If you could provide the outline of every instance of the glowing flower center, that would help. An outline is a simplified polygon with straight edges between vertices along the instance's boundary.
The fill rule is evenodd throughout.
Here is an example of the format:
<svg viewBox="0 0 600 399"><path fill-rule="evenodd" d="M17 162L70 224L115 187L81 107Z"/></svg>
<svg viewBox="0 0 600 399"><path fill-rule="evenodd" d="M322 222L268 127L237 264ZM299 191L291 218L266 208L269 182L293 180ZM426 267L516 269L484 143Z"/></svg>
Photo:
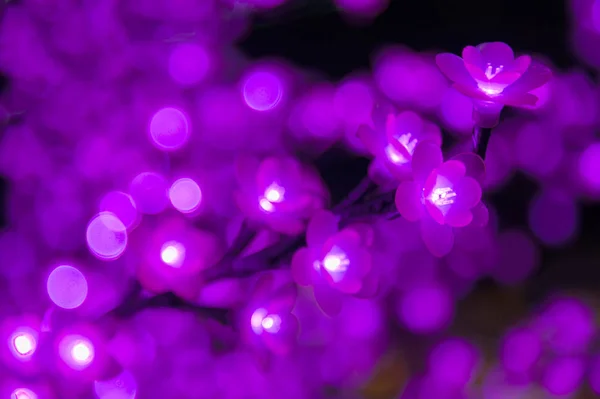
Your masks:
<svg viewBox="0 0 600 399"><path fill-rule="evenodd" d="M407 133L394 137L406 150L411 157L414 152L415 148L418 143L417 139L413 137L411 133ZM397 151L392 144L388 144L385 149L385 152L390 161L396 164L404 164L409 162L410 160L407 156Z"/></svg>
<svg viewBox="0 0 600 399"><path fill-rule="evenodd" d="M260 335L264 331L272 334L277 333L280 329L282 320L278 315L272 314L268 314L267 310L263 308L259 308L252 314L251 319L251 327L255 334Z"/></svg>
<svg viewBox="0 0 600 399"><path fill-rule="evenodd" d="M486 67L485 74L487 78L491 80L493 78L499 73L503 70L504 66L502 65L495 67L488 63Z"/></svg>
<svg viewBox="0 0 600 399"><path fill-rule="evenodd" d="M285 192L285 189L277 184L278 183L272 183L265 191L265 197L269 202L276 203L283 201Z"/></svg>
<svg viewBox="0 0 600 399"><path fill-rule="evenodd" d="M175 241L171 241L164 244L161 250L161 260L166 264L175 268L178 268L182 265L185 258L185 249L181 243Z"/></svg>
<svg viewBox="0 0 600 399"><path fill-rule="evenodd" d="M274 212L275 208L272 203L279 203L284 200L285 190L281 185L280 187L277 183L273 183L268 186L264 193L264 196L259 199L259 204L262 209L267 212Z"/></svg>
<svg viewBox="0 0 600 399"><path fill-rule="evenodd" d="M498 83L484 82L479 81L478 84L479 89L489 95L496 95L501 93L507 85ZM488 80L492 79L503 70L504 66L502 65L495 67L488 63L484 72L484 73Z"/></svg>
<svg viewBox="0 0 600 399"><path fill-rule="evenodd" d="M344 276L350 264L350 261L345 253L339 247L334 247L323 259L321 263L322 267L326 270L333 280L335 282L340 281Z"/></svg>
<svg viewBox="0 0 600 399"><path fill-rule="evenodd" d="M29 334L25 333L21 333L15 337L13 341L14 347L19 354L24 356L32 354L35 349L35 342L33 337Z"/></svg>
<svg viewBox="0 0 600 399"><path fill-rule="evenodd" d="M439 206L450 205L454 203L456 195L457 195L451 188L447 187L443 187L439 188L435 188L432 192L429 199L434 205Z"/></svg>

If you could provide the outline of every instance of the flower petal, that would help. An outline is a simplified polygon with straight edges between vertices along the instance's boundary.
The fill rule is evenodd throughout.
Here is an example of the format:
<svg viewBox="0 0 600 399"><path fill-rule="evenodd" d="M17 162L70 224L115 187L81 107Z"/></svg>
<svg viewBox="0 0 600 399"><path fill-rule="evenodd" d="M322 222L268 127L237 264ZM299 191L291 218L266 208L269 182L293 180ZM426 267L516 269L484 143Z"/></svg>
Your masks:
<svg viewBox="0 0 600 399"><path fill-rule="evenodd" d="M291 261L291 271L294 281L298 284L302 286L307 286L313 283L313 261L310 250L306 247L302 247L297 251L294 254Z"/></svg>
<svg viewBox="0 0 600 399"><path fill-rule="evenodd" d="M551 70L544 66L538 63L533 63L527 69L520 78L503 90L502 94L506 96L511 96L528 93L533 90L543 85L549 81L552 76Z"/></svg>
<svg viewBox="0 0 600 399"><path fill-rule="evenodd" d="M528 69L532 61L530 56L524 55L515 59L512 70L516 71L522 74Z"/></svg>
<svg viewBox="0 0 600 399"><path fill-rule="evenodd" d="M271 293L269 303L267 307L270 313L284 313L291 312L295 305L298 294L298 289L296 283L290 282L279 287Z"/></svg>
<svg viewBox="0 0 600 399"><path fill-rule="evenodd" d="M454 236L452 227L445 225L441 225L430 218L426 217L421 220L421 236L427 248L431 254L437 257L442 257L446 255L451 251L454 244Z"/></svg>
<svg viewBox="0 0 600 399"><path fill-rule="evenodd" d="M471 152L467 152L465 153L461 153L451 158L462 163L463 163L466 169L465 176L467 176L475 179L479 184L483 184L485 177L485 163L480 156Z"/></svg>
<svg viewBox="0 0 600 399"><path fill-rule="evenodd" d="M466 86L475 86L476 83L465 66L465 62L459 57L450 53L443 53L436 56L436 64L443 74L451 81Z"/></svg>
<svg viewBox="0 0 600 399"><path fill-rule="evenodd" d="M472 212L468 209L456 206L455 207L451 207L445 216L445 220L448 226L457 228L464 227L468 225L472 222L473 218Z"/></svg>
<svg viewBox="0 0 600 399"><path fill-rule="evenodd" d="M409 221L416 221L422 218L423 212L423 205L421 201L422 193L421 187L415 181L403 181L397 188L395 196L395 203L398 210L402 217Z"/></svg>
<svg viewBox="0 0 600 399"><path fill-rule="evenodd" d="M481 200L472 210L473 218L472 225L482 227L487 225L489 221L489 210Z"/></svg>
<svg viewBox="0 0 600 399"><path fill-rule="evenodd" d="M455 185L454 190L457 194L455 204L456 205L464 209L471 209L480 202L482 194L482 190L480 184L474 179L470 177L464 177Z"/></svg>
<svg viewBox="0 0 600 399"><path fill-rule="evenodd" d="M476 100L496 102L496 97L491 96L487 94L476 86L467 86L458 84L454 84L453 87L462 94L466 96Z"/></svg>
<svg viewBox="0 0 600 399"><path fill-rule="evenodd" d="M446 179L452 186L462 179L466 174L466 166L462 162L455 160L451 160L444 162L436 171L437 175L442 179L438 178L436 182L436 186L442 182L440 180Z"/></svg>
<svg viewBox="0 0 600 399"><path fill-rule="evenodd" d="M496 68L501 66L508 67L512 66L514 59L514 53L512 49L508 44L501 42L490 42L481 44L478 47L481 53L485 65L486 64L490 64Z"/></svg>
<svg viewBox="0 0 600 399"><path fill-rule="evenodd" d="M293 347L296 342L299 331L299 324L297 318L292 314L286 313L277 315L281 318L281 323L277 332L270 333L265 331L263 334L265 345L274 353L278 355L286 355Z"/></svg>
<svg viewBox="0 0 600 399"><path fill-rule="evenodd" d="M421 141L416 147L413 155L412 164L413 175L416 182L424 182L432 171L443 163L443 156L440 147L434 143L425 141Z"/></svg>
<svg viewBox="0 0 600 399"><path fill-rule="evenodd" d="M380 288L379 279L377 275L373 269L363 280L362 288L356 295L357 297L362 298L372 298L376 296Z"/></svg>
<svg viewBox="0 0 600 399"><path fill-rule="evenodd" d="M330 237L337 233L338 229L338 225L339 217L328 211L318 211L311 219L307 227L306 236L306 240L309 247L314 248L321 248Z"/></svg>
<svg viewBox="0 0 600 399"><path fill-rule="evenodd" d="M463 49L462 56L463 59L466 64L470 64L477 67L481 70L483 70L485 66L484 63L483 58L479 49L473 46L468 46Z"/></svg>
<svg viewBox="0 0 600 399"><path fill-rule="evenodd" d="M328 285L325 281L321 281L315 285L313 291L316 302L324 313L330 316L334 316L340 313L343 303L344 294L334 289Z"/></svg>

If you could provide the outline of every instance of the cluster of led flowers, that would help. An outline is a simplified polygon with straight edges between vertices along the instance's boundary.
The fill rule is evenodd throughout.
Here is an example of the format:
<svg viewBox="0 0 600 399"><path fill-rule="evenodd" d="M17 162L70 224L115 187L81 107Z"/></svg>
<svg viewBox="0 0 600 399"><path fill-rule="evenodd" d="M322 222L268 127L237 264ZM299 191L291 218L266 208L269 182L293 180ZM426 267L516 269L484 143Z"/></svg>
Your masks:
<svg viewBox="0 0 600 399"><path fill-rule="evenodd" d="M457 304L482 277L510 287L526 280L541 262L539 244L562 246L576 238L578 227L578 199L600 200L597 86L580 71L556 72L534 56L518 55L506 44L497 42L465 47L461 58L449 53L433 57L401 47L387 47L375 57L372 74L350 74L337 84L325 83L282 61L246 59L233 43L248 29L252 13L280 6L285 0L135 0L91 2L31 1L3 3L0 27L0 70L10 82L0 95L0 172L9 182L6 205L9 217L0 234L0 396L13 399L274 398L309 399L327 397L354 398L396 348L397 335L424 335L427 339L404 352L405 357L426 355L427 362L392 393L403 398L515 398L531 389L543 389L550 395L571 395L586 380L600 394L600 360L590 355L598 333L590 307L573 298L559 298L505 337L497 366L480 387L483 357L477 345L459 337L440 338L452 324ZM539 182L540 192L531 200L526 227L505 227L484 194L504 187L516 170ZM386 8L388 0L335 0L335 5L349 21L371 19ZM338 167L339 151L369 160L364 180L351 190L345 188L357 173ZM585 20L577 29L597 30L598 2L578 1L574 15ZM584 52L587 63L598 65L595 54Z"/></svg>

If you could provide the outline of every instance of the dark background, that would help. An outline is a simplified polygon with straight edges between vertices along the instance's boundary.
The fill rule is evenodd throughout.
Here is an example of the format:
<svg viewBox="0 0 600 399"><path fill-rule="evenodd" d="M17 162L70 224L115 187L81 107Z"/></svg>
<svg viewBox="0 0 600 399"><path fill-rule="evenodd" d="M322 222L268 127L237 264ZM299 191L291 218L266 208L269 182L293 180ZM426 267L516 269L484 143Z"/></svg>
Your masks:
<svg viewBox="0 0 600 399"><path fill-rule="evenodd" d="M350 25L328 0L298 0L279 10L256 17L256 26L240 45L252 57L274 56L285 58L302 67L321 71L335 81L354 71L369 69L373 52L388 44L404 44L418 51L440 50L460 54L463 47L491 41L503 41L509 44L518 52L543 54L562 70L577 67L578 63L569 48L569 19L568 4L563 0L504 0L492 1L470 0L392 0L388 9L370 24ZM523 298L530 303L537 303L551 292L577 290L600 292L600 208L593 204L581 204L580 234L576 241L561 249L543 249L541 269L524 285ZM528 204L537 189L536 184L520 173L499 193L487 199L497 208L502 226L526 226ZM332 189L334 198L341 198L365 175L367 161L331 153L321 166L322 173ZM498 288L490 281L482 281L476 291L498 292Z"/></svg>

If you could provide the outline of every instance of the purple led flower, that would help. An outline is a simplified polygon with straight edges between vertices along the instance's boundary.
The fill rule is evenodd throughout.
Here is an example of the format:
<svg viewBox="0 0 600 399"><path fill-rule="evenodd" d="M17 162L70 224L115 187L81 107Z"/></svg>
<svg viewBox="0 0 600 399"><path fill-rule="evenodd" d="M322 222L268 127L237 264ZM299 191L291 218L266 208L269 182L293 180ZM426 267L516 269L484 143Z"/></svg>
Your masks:
<svg viewBox="0 0 600 399"><path fill-rule="evenodd" d="M309 222L306 235L307 247L300 248L294 255L291 266L294 279L299 285L313 287L315 299L323 311L330 315L335 315L341 310L345 294L361 297L369 297L375 295L378 289L378 279L372 268L372 258L369 249L373 243L373 232L369 226L359 224L346 227L338 231L338 217L327 211L323 211L316 214Z"/></svg>
<svg viewBox="0 0 600 399"><path fill-rule="evenodd" d="M295 304L297 295L296 285L290 282L283 284L276 280L273 275L269 274L261 277L256 284L249 303L241 314L242 332L245 342L251 345L256 352L258 356L264 356L266 351L281 355L287 354L296 342L299 330L298 320L291 312Z"/></svg>
<svg viewBox="0 0 600 399"><path fill-rule="evenodd" d="M427 140L441 146L442 140L440 129L437 125L423 119L417 114L411 111L405 111L398 114L389 113L384 122L379 120L384 118L374 117L374 129L366 125L360 125L357 134L370 153L375 157L370 167L369 174L376 181L390 181L392 177L402 181L410 177L412 157L417 144L423 140Z"/></svg>
<svg viewBox="0 0 600 399"><path fill-rule="evenodd" d="M402 217L410 221L421 221L421 235L429 251L435 256L442 257L449 253L454 243L454 228L464 227L472 223L476 225L483 225L487 224L488 213L486 208L481 201L482 190L481 186L485 172L485 166L480 157L471 153L460 154L448 161L444 162L441 150L436 144L424 142L417 146L414 153L412 162L413 180L405 181L400 184L396 192L396 206Z"/></svg>
<svg viewBox="0 0 600 399"><path fill-rule="evenodd" d="M237 178L240 187L235 197L239 207L249 218L267 224L272 230L285 234L294 235L303 231L307 221L315 211L323 208L328 201L328 194L316 171L290 157L271 157L260 161L254 158L239 158L237 164Z"/></svg>
<svg viewBox="0 0 600 399"><path fill-rule="evenodd" d="M534 106L538 99L531 91L545 84L551 78L551 71L544 66L532 62L531 57L525 55L515 58L513 51L507 44L500 42L482 43L478 47L469 46L465 47L462 53L462 58L450 53L437 54L436 62L441 71L454 83L454 87L460 92L472 98L475 102L476 116L483 118L475 121L483 127L492 127L497 124L500 111L504 105L515 106Z"/></svg>

